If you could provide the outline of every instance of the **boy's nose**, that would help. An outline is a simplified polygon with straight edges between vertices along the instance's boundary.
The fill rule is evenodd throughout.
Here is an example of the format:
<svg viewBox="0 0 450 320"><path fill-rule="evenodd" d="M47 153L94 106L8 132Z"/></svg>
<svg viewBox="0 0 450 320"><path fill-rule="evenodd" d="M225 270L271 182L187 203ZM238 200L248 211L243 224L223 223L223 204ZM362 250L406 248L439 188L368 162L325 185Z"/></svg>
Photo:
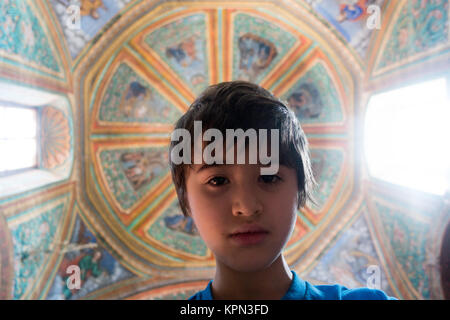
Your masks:
<svg viewBox="0 0 450 320"><path fill-rule="evenodd" d="M248 216L257 215L261 214L263 210L263 206L261 202L258 198L254 193L255 192L254 187L243 187L235 190L233 197L232 210L232 214L235 216Z"/></svg>

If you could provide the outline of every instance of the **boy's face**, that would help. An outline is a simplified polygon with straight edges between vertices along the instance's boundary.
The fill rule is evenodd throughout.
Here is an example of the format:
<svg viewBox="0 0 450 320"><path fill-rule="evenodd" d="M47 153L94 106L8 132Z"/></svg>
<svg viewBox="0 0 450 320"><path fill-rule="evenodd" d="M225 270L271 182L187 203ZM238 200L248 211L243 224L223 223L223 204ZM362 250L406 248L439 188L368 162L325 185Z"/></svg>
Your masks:
<svg viewBox="0 0 450 320"><path fill-rule="evenodd" d="M217 264L224 264L235 271L248 272L261 270L271 265L279 256L284 246L288 241L295 224L297 207L297 175L294 169L281 165L277 174L264 176L260 172L261 164L244 164L208 166L201 164L196 164L185 168L187 195L187 201L190 213L200 234L208 247L214 253ZM247 233L249 228L259 232Z"/></svg>

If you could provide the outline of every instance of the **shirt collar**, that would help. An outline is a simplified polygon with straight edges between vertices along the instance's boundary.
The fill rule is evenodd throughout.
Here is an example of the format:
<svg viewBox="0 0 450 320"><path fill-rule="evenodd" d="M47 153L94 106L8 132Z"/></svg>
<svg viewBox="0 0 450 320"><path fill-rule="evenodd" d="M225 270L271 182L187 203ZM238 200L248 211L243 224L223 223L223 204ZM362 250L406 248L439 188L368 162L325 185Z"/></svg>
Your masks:
<svg viewBox="0 0 450 320"><path fill-rule="evenodd" d="M288 290L285 295L280 299L283 300L303 300L305 296L306 290L306 285L305 281L298 277L295 271L291 270L293 277L291 284Z"/></svg>

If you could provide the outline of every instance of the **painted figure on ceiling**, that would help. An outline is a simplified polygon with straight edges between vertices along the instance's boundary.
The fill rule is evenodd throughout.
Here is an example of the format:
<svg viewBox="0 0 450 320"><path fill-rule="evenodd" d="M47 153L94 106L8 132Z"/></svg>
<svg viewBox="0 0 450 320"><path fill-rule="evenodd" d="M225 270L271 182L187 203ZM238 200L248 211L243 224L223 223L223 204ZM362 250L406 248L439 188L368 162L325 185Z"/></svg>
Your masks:
<svg viewBox="0 0 450 320"><path fill-rule="evenodd" d="M122 100L119 108L123 113L127 117L133 117L140 118L146 111L147 107L146 103L150 99L148 99L150 95L147 88L143 86L137 81L133 81L129 86L126 92L122 97Z"/></svg>
<svg viewBox="0 0 450 320"><path fill-rule="evenodd" d="M289 105L299 119L314 118L319 117L321 113L323 108L323 104L319 94L319 92L315 85L307 83L304 83L289 96L288 101Z"/></svg>
<svg viewBox="0 0 450 320"><path fill-rule="evenodd" d="M367 0L343 0L340 6L340 11L339 15L337 19L339 22L350 21L357 21L364 18L366 14L367 7L368 5Z"/></svg>
<svg viewBox="0 0 450 320"><path fill-rule="evenodd" d="M164 220L166 227L175 231L179 231L194 236L198 235L198 233L194 223L191 217L186 217L181 214L177 214L179 215L169 216L164 218Z"/></svg>
<svg viewBox="0 0 450 320"><path fill-rule="evenodd" d="M126 91L122 96L119 108L120 111L125 117L140 120L148 120L157 118L162 116L166 116L170 112L167 106L164 105L161 101L157 101L149 89L137 81L132 81L129 85Z"/></svg>
<svg viewBox="0 0 450 320"><path fill-rule="evenodd" d="M267 40L251 33L246 33L239 38L238 43L240 54L240 59L239 68L240 72L239 77L242 80L253 81L263 70L267 68L277 55L277 50L274 44Z"/></svg>
<svg viewBox="0 0 450 320"><path fill-rule="evenodd" d="M175 47L171 47L167 48L166 53L168 57L173 57L180 65L184 67L188 67L192 62L197 59L197 54L195 44L195 37L191 36L180 43Z"/></svg>
<svg viewBox="0 0 450 320"><path fill-rule="evenodd" d="M21 23L21 31L23 36L24 44L28 49L29 47L29 49L31 53L36 43L36 39L33 31L32 26L30 23L25 23L27 22L23 21Z"/></svg>
<svg viewBox="0 0 450 320"><path fill-rule="evenodd" d="M70 299L78 299L102 287L130 274L119 266L118 262L103 248L99 246L95 237L84 224L78 216L75 223L71 240L67 240L56 244L56 249L64 255L52 285L49 290L47 298L51 300ZM68 283L74 284L79 281L80 286L69 290ZM70 265L79 267L79 272L68 269ZM75 276L79 276L78 280Z"/></svg>
<svg viewBox="0 0 450 320"><path fill-rule="evenodd" d="M121 162L124 169L125 174L127 178L135 190L139 189L145 185L151 182L157 174L159 174L162 169L166 165L161 155L157 153L137 152L128 152L121 155Z"/></svg>
<svg viewBox="0 0 450 320"><path fill-rule="evenodd" d="M94 250L90 250L91 252L78 255L74 259L70 260L66 258L62 261L60 268L60 274L65 284L71 275L66 273L67 268L71 265L78 265L80 269L80 288L91 277L97 278L107 271L102 270L100 266L100 262L102 257L102 252L98 249ZM66 284L63 288L63 293L66 299L70 299L75 292L80 289L69 289Z"/></svg>
<svg viewBox="0 0 450 320"><path fill-rule="evenodd" d="M70 299L79 289L75 288L70 290L67 285L67 281L72 274L67 273L67 268L72 265L77 265L80 269L80 288L92 277L97 278L104 274L110 273L110 271L105 269L101 266L101 261L103 257L102 249L98 248L85 250L83 246L88 245L92 245L96 246L96 243L92 241L92 237L89 233L84 224L80 224L79 230L75 231L73 242L69 244L65 243L63 244L63 248L68 250L61 263L58 270L58 276L60 277L64 284L61 288L65 299Z"/></svg>
<svg viewBox="0 0 450 320"><path fill-rule="evenodd" d="M86 16L88 15L95 19L99 19L99 15L97 11L98 8L102 8L106 10L106 8L104 4L103 5L103 0L81 0L80 13L81 15Z"/></svg>
<svg viewBox="0 0 450 320"><path fill-rule="evenodd" d="M194 35L188 37L176 45L170 46L166 48L166 56L174 61L179 66L183 73L193 86L196 86L200 84L203 84L206 80L205 76L198 71L203 69L203 63L199 56L198 48L200 45L199 38Z"/></svg>

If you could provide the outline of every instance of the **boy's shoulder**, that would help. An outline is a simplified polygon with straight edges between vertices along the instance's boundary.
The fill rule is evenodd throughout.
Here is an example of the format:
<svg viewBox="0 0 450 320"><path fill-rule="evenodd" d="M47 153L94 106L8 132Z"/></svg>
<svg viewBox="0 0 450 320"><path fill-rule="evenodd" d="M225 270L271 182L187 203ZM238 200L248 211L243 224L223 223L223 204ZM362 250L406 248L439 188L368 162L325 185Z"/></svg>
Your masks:
<svg viewBox="0 0 450 320"><path fill-rule="evenodd" d="M203 290L199 291L190 297L188 300L213 300L211 287L212 285L212 279L208 284L206 288Z"/></svg>
<svg viewBox="0 0 450 320"><path fill-rule="evenodd" d="M397 300L396 298L388 296L384 291L376 289L372 289L365 287L350 289L344 286L338 284L330 285L313 285L305 281L306 285L305 300Z"/></svg>
<svg viewBox="0 0 450 320"><path fill-rule="evenodd" d="M337 284L329 285L314 285L309 282L302 279L297 275L295 271L291 270L293 276L293 280L290 288L283 299L308 300L396 300L396 299L388 296L381 290L373 289L362 287L363 288L350 289L342 285Z"/></svg>

